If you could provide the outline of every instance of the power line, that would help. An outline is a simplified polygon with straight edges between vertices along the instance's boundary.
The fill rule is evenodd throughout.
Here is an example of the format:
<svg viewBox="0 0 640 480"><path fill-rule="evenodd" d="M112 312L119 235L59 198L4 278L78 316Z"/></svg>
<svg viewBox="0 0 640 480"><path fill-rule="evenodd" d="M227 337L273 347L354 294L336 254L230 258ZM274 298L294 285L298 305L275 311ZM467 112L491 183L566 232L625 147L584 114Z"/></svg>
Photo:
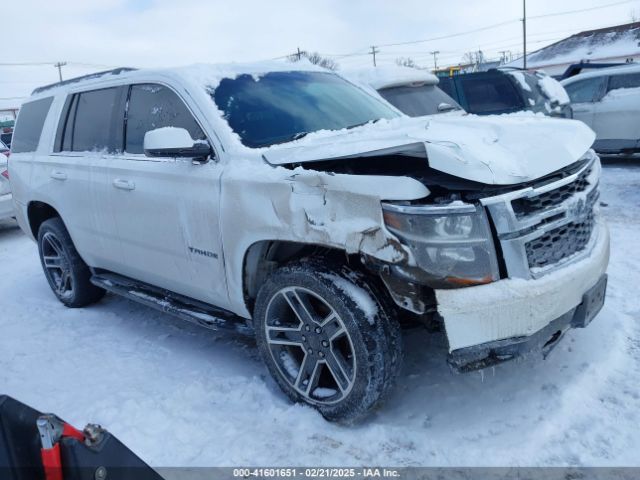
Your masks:
<svg viewBox="0 0 640 480"><path fill-rule="evenodd" d="M575 13L579 13L601 9L619 5L632 3L636 0L624 0L626 1L621 1L607 4L598 6L590 7L568 11L545 14L527 17L530 19L534 19L545 18L549 17L566 15Z"/></svg>

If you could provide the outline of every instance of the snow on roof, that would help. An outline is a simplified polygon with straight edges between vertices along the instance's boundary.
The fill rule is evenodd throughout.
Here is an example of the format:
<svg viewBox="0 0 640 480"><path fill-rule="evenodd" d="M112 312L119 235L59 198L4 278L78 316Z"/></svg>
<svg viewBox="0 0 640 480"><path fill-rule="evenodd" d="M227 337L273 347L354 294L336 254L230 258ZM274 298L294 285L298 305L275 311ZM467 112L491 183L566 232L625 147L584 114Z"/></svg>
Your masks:
<svg viewBox="0 0 640 480"><path fill-rule="evenodd" d="M427 71L414 68L395 66L387 66L383 67L375 67L360 69L346 70L341 72L346 76L362 84L368 85L375 89L379 89L416 83L425 83L433 85L438 84L438 77Z"/></svg>
<svg viewBox="0 0 640 480"><path fill-rule="evenodd" d="M197 64L188 66L153 69L133 69L121 68L113 70L70 79L58 84L53 84L38 88L33 92L33 96L45 96L78 86L91 85L111 80L116 76L120 79L134 79L139 76L146 77L156 74L178 76L205 85L215 88L223 78L234 78L243 74L253 75L257 78L267 73L272 72L311 71L327 72L328 70L313 64L305 59L295 62L283 60L275 61L265 61L249 63Z"/></svg>
<svg viewBox="0 0 640 480"><path fill-rule="evenodd" d="M640 21L606 28L581 32L536 51L527 55L527 66L532 68L571 63L578 63L582 61L592 61L620 57L629 57L640 54ZM523 63L522 57L508 64L509 66L522 67Z"/></svg>

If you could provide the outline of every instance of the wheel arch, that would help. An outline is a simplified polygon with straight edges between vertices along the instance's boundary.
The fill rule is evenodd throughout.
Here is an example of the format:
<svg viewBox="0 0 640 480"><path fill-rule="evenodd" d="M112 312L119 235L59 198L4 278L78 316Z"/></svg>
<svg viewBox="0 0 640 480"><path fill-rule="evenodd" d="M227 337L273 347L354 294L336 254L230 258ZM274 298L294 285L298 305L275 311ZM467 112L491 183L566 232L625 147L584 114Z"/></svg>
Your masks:
<svg viewBox="0 0 640 480"><path fill-rule="evenodd" d="M344 250L317 244L282 240L262 240L254 243L245 251L242 269L243 294L246 307L252 316L259 289L270 273L282 266L296 260L313 255L320 255L326 258L336 259L349 264L360 263L357 255L350 255Z"/></svg>
<svg viewBox="0 0 640 480"><path fill-rule="evenodd" d="M51 218L61 217L58 211L48 203L39 201L32 201L28 204L27 211L28 222L32 234L34 238L37 238L39 229L43 222Z"/></svg>

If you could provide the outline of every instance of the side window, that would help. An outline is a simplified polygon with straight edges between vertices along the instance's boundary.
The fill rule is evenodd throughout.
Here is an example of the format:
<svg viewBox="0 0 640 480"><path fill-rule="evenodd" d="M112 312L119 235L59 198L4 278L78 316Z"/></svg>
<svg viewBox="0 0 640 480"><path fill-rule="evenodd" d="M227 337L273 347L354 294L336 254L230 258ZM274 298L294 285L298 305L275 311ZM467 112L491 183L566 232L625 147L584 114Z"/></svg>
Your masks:
<svg viewBox="0 0 640 480"><path fill-rule="evenodd" d="M20 110L16 126L14 130L11 146L13 153L33 152L37 149L45 121L54 97L50 97L23 104Z"/></svg>
<svg viewBox="0 0 640 480"><path fill-rule="evenodd" d="M636 88L640 87L640 73L631 73L633 74L614 75L610 77L608 91L619 89L632 88Z"/></svg>
<svg viewBox="0 0 640 480"><path fill-rule="evenodd" d="M575 82L565 86L565 89L569 96L572 103L588 103L595 102L600 96L605 79L605 77L596 77Z"/></svg>
<svg viewBox="0 0 640 480"><path fill-rule="evenodd" d="M114 130L116 124L113 117L114 109L119 100L118 87L84 92L78 94L74 104L75 109L71 111L68 120L72 121L73 129L71 133L70 144L64 143L65 150L78 151L95 151L106 149L111 152L115 151Z"/></svg>
<svg viewBox="0 0 640 480"><path fill-rule="evenodd" d="M126 153L139 154L144 153L143 143L146 132L163 127L177 127L186 129L194 140L204 140L206 136L185 104L173 91L166 87L154 84L135 84L131 88L126 120L125 149Z"/></svg>
<svg viewBox="0 0 640 480"><path fill-rule="evenodd" d="M487 113L519 109L523 107L523 102L516 89L507 76L502 74L487 76L475 76L471 74L468 76L461 76L460 80L468 106L470 112L475 113Z"/></svg>

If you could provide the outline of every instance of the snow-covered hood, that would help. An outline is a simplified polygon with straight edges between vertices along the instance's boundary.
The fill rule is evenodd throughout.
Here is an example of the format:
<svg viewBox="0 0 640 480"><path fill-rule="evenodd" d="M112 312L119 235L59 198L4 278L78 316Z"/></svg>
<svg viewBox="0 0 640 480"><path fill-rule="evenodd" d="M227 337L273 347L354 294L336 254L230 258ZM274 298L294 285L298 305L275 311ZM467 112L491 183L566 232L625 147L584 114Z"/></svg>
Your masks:
<svg viewBox="0 0 640 480"><path fill-rule="evenodd" d="M588 151L595 139L595 133L582 122L563 119L551 119L540 114L521 113L512 115L490 116L448 116L442 115L417 118L403 118L379 122L350 130L316 132L296 142L270 147L263 154L266 161L274 165L301 163L323 160L396 154L426 157L430 168L462 178L486 184L501 185L515 184L537 179L575 162Z"/></svg>

